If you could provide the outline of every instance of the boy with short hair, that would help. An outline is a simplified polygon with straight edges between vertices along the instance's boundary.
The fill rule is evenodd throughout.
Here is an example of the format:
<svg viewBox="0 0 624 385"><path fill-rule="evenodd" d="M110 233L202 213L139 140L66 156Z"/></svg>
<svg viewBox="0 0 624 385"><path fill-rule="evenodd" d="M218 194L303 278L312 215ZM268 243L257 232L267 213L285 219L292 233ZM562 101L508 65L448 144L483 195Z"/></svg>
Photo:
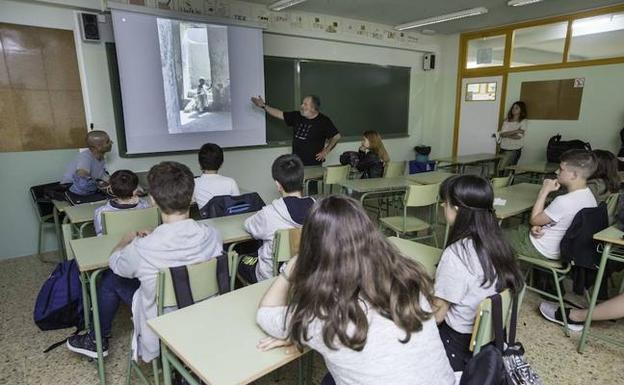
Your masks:
<svg viewBox="0 0 624 385"><path fill-rule="evenodd" d="M94 214L94 225L95 231L98 236L102 234L103 230L102 222L103 212L114 211L129 209L141 209L150 207L148 202L139 198L136 194L138 183L138 178L136 174L129 170L118 170L111 175L109 182L114 198L108 200L106 204L97 208Z"/></svg>
<svg viewBox="0 0 624 385"><path fill-rule="evenodd" d="M217 144L211 143L206 143L200 149L198 155L198 160L202 171L202 175L195 179L195 184L194 197L200 209L204 207L213 197L223 195L239 196L240 192L237 184L234 179L218 174L218 171L223 163L223 151Z"/></svg>
<svg viewBox="0 0 624 385"><path fill-rule="evenodd" d="M591 191L587 186L587 180L595 173L597 162L595 155L590 151L580 149L568 150L561 155L559 168L556 172L558 179L545 179L531 213L530 223L531 227L529 231L525 229L518 229L508 237L512 246L520 255L555 260L560 259L560 243L562 239L577 213L584 208L596 207L597 203ZM556 197L548 206L544 208L548 194L558 190L562 185L567 189L567 193Z"/></svg>
<svg viewBox="0 0 624 385"><path fill-rule="evenodd" d="M188 217L194 185L192 173L187 166L176 162L162 162L150 169L148 176L149 191L154 203L160 208L163 224L152 231L148 230L130 233L123 237L113 251L109 262L110 270L104 274L100 282L98 293L99 309L104 355L107 355L107 339L111 333L112 321L121 300L132 307L134 328L133 343L133 354L135 361L139 355L146 363L159 356L159 339L147 325L147 320L157 316L156 299L156 286L157 276L160 270L169 267L193 264L209 260L220 255L223 250L221 237L214 228L198 223ZM93 331L86 334L70 337L67 342L68 349L93 358L97 357Z"/></svg>
<svg viewBox="0 0 624 385"><path fill-rule="evenodd" d="M272 277L273 269L272 251L274 235L277 230L296 228L301 228L308 213L315 201L311 198L302 196L303 186L303 163L297 155L289 154L278 157L272 165L272 175L281 198L275 200L251 217L245 221L244 227L255 239L262 240L264 244L259 248L257 257L249 256L243 257L239 266L238 271L242 278L252 284Z"/></svg>

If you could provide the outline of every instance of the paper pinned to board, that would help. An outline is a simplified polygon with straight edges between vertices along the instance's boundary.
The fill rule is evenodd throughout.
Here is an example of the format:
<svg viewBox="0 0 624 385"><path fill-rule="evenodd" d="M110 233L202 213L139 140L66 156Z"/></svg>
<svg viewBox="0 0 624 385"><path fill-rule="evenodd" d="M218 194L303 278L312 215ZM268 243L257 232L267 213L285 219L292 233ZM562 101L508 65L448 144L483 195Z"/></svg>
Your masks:
<svg viewBox="0 0 624 385"><path fill-rule="evenodd" d="M505 206L507 201L506 199L495 197L494 200L493 205L496 206Z"/></svg>

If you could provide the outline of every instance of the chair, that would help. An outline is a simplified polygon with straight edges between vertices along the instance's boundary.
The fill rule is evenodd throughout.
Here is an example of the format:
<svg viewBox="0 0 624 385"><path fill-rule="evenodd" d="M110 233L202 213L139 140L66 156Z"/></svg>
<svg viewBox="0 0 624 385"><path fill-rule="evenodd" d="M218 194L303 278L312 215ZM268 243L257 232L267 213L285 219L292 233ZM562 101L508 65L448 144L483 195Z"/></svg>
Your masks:
<svg viewBox="0 0 624 385"><path fill-rule="evenodd" d="M615 224L617 211L618 211L618 203L620 195L620 193L612 193L606 198L605 202L607 207L608 221L608 222L610 226L614 224Z"/></svg>
<svg viewBox="0 0 624 385"><path fill-rule="evenodd" d="M190 288L191 286L193 301L196 303L219 294L219 290L217 278L217 257L210 260L187 266ZM169 269L163 269L158 273L156 292L157 314L160 315L164 314L164 309L168 307L177 307L177 302L170 271ZM149 382L132 358L132 350L130 353L129 364L127 373L126 384L130 384L132 369L136 372L143 384L149 384ZM158 359L153 359L152 366L155 382L159 385ZM163 376L171 376L171 371L168 362L163 359ZM167 349L164 345L160 347L163 351Z"/></svg>
<svg viewBox="0 0 624 385"><path fill-rule="evenodd" d="M430 277L435 277L436 269L442 254L442 250L433 247L397 237L388 237L388 241L394 245L402 254L418 262L423 266Z"/></svg>
<svg viewBox="0 0 624 385"><path fill-rule="evenodd" d="M127 233L133 231L137 231L149 228L154 228L158 226L160 221L160 215L157 207L149 207L151 208L139 209L134 209L114 211L106 211L102 213L102 221L103 233L109 235L114 234L118 235Z"/></svg>
<svg viewBox="0 0 624 385"><path fill-rule="evenodd" d="M394 161L385 163L384 167L383 178L390 178L402 176L405 174L406 165L406 161Z"/></svg>
<svg viewBox="0 0 624 385"><path fill-rule="evenodd" d="M51 261L45 261L41 255L43 247L45 226L48 225L55 226L53 210L54 206L51 200L45 197L45 189L51 186L57 186L58 182L45 184L30 187L29 189L32 200L33 207L36 213L39 224L38 229L37 256L42 262L53 262ZM62 250L62 246L59 244L59 250Z"/></svg>
<svg viewBox="0 0 624 385"><path fill-rule="evenodd" d="M324 168L323 181L323 194L327 194L331 193L332 189L332 185L337 184L347 179L350 172L351 166L349 165L341 165L337 166L328 166ZM329 190L327 191L327 187Z"/></svg>
<svg viewBox="0 0 624 385"><path fill-rule="evenodd" d="M508 176L502 177L497 177L491 178L491 184L494 189L499 188L510 186L512 177L513 176L509 175Z"/></svg>
<svg viewBox="0 0 624 385"><path fill-rule="evenodd" d="M294 256L298 254L299 247L302 231L301 227L288 229L280 230L276 231L274 237L272 254L273 260L273 276L277 276L279 273L279 263L286 262Z"/></svg>

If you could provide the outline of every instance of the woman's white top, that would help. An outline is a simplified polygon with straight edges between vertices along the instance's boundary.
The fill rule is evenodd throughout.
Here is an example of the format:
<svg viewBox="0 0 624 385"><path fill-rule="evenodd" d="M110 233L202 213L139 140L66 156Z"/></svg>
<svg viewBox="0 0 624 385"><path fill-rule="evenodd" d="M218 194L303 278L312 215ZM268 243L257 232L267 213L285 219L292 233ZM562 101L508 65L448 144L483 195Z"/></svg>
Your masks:
<svg viewBox="0 0 624 385"><path fill-rule="evenodd" d="M517 121L511 121L505 120L502 125L501 132L509 131L513 131L519 129L521 129L525 132L519 135L522 137L518 139L514 139L510 137L502 137L501 139L500 148L506 150L517 150L522 148L524 144L524 140L528 126L527 119L525 119L519 122Z"/></svg>

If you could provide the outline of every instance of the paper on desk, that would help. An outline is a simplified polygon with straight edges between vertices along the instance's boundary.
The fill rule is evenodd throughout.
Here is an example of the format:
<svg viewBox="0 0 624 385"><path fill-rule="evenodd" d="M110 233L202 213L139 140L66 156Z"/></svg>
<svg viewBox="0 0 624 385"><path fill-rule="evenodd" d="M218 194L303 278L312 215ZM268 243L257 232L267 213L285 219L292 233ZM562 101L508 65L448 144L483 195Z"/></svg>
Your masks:
<svg viewBox="0 0 624 385"><path fill-rule="evenodd" d="M505 206L506 204L506 199L500 198L495 197L494 200L493 205L496 206Z"/></svg>

